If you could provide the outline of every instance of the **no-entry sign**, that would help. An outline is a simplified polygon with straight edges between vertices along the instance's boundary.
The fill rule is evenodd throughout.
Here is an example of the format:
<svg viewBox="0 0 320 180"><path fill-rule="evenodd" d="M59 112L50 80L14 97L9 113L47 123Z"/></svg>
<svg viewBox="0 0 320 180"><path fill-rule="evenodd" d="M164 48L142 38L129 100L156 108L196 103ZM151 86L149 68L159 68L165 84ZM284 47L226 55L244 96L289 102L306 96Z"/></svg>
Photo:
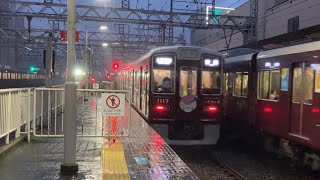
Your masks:
<svg viewBox="0 0 320 180"><path fill-rule="evenodd" d="M125 94L121 94L115 93L116 94L108 93L102 93L101 97L102 115L107 116L124 116L125 110Z"/></svg>

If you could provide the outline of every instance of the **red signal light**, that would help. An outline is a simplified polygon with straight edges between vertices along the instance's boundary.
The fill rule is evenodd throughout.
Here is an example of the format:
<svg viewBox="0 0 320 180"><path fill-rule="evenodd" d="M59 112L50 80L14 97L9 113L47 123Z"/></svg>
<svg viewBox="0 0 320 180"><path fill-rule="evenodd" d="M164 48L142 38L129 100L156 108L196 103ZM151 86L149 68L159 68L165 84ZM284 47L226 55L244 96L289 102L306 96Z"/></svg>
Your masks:
<svg viewBox="0 0 320 180"><path fill-rule="evenodd" d="M273 111L272 108L268 107L265 107L264 110L264 112L269 113L271 113Z"/></svg>
<svg viewBox="0 0 320 180"><path fill-rule="evenodd" d="M163 104L159 104L155 106L155 110L158 112L162 112L166 111L166 106L162 105Z"/></svg>
<svg viewBox="0 0 320 180"><path fill-rule="evenodd" d="M120 66L118 62L114 62L111 67L112 67L113 70L116 70L120 68Z"/></svg>
<svg viewBox="0 0 320 180"><path fill-rule="evenodd" d="M95 77L91 77L90 82L91 80L91 83L97 82L96 81Z"/></svg>
<svg viewBox="0 0 320 180"><path fill-rule="evenodd" d="M209 107L208 105L207 111L210 113L214 113L218 112L218 107L215 105L210 105Z"/></svg>

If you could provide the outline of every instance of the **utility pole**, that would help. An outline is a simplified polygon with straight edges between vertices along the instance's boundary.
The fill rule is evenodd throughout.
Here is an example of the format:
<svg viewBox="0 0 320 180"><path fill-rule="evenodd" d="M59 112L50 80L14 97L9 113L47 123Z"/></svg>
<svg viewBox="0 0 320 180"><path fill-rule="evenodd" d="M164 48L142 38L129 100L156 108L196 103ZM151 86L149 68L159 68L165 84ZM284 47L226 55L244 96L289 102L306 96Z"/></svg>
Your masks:
<svg viewBox="0 0 320 180"><path fill-rule="evenodd" d="M85 89L88 89L89 87L89 77L88 62L88 28L89 27L85 26L85 48L84 55L85 71Z"/></svg>
<svg viewBox="0 0 320 180"><path fill-rule="evenodd" d="M47 44L46 49L45 62L46 68L45 66L46 71L45 86L47 88L51 88L52 86L52 61L53 53L52 55L53 33L51 32L50 31Z"/></svg>
<svg viewBox="0 0 320 180"><path fill-rule="evenodd" d="M75 57L75 36L76 14L76 0L68 0L68 6L67 4L68 14L67 19L68 23L67 40L68 41L67 48L67 81L65 85L65 106L63 126L64 128L64 162L61 166L61 173L78 173L78 165L76 162L76 93L77 87L75 81L75 76L73 72L74 71Z"/></svg>
<svg viewBox="0 0 320 180"><path fill-rule="evenodd" d="M170 7L170 18L169 33L169 45L173 45L173 0L171 0Z"/></svg>

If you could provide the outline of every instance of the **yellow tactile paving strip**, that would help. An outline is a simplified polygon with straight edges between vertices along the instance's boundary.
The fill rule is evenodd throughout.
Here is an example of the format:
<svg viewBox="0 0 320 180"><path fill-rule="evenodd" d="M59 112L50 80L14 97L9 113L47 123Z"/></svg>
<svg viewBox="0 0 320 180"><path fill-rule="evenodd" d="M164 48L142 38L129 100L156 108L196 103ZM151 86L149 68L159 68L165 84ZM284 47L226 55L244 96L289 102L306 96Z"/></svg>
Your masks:
<svg viewBox="0 0 320 180"><path fill-rule="evenodd" d="M119 140L113 140L109 141L107 140L103 143L102 150L102 158L101 156L102 161L103 175L103 180L128 180L130 179L128 170L125 158L124 150L122 144Z"/></svg>

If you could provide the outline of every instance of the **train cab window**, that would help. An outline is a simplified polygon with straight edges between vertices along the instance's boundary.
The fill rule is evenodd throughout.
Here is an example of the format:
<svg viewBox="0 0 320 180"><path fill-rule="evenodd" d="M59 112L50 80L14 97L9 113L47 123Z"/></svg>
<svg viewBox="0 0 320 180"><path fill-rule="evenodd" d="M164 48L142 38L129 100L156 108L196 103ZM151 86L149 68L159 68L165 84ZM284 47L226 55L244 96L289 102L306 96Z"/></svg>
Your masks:
<svg viewBox="0 0 320 180"><path fill-rule="evenodd" d="M174 93L175 88L174 87L175 78L174 67L174 59L171 57L167 56L161 57L163 56L155 56L153 59L152 81L152 92L155 93Z"/></svg>
<svg viewBox="0 0 320 180"><path fill-rule="evenodd" d="M196 95L197 91L197 69L193 67L181 67L180 72L180 97L182 97L192 95Z"/></svg>
<svg viewBox="0 0 320 180"><path fill-rule="evenodd" d="M202 73L202 94L220 94L221 92L221 85L220 87L221 81L220 72L218 71L207 70L203 70Z"/></svg>
<svg viewBox="0 0 320 180"><path fill-rule="evenodd" d="M248 89L248 73L246 72L237 72L236 74L235 72L234 81L234 85L233 94L234 96L243 97L247 97Z"/></svg>
<svg viewBox="0 0 320 180"><path fill-rule="evenodd" d="M259 90L260 92L258 94L260 99L273 100L277 100L279 99L280 81L280 71L278 70L267 70L265 71L260 71L259 74Z"/></svg>

